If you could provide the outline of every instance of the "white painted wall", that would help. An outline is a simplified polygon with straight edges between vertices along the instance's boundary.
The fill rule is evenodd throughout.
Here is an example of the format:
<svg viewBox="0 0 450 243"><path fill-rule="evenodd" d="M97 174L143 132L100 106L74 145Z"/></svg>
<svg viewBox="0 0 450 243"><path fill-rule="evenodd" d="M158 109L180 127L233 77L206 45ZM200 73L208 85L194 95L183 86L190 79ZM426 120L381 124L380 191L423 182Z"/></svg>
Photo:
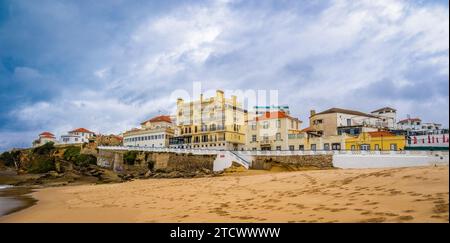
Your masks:
<svg viewBox="0 0 450 243"><path fill-rule="evenodd" d="M432 135L427 135L411 136L411 140L410 143L407 141L406 147L449 147L449 134L430 134Z"/></svg>
<svg viewBox="0 0 450 243"><path fill-rule="evenodd" d="M218 152L217 156L213 163L213 171L221 171L225 169L230 167L232 164L232 157L229 152L225 151L220 151L222 152Z"/></svg>
<svg viewBox="0 0 450 243"><path fill-rule="evenodd" d="M422 166L427 166L435 164L449 165L449 158L448 154L428 155L415 155L397 154L387 155L365 154L337 154L333 155L333 165L336 167L345 169L346 168L378 168L399 167Z"/></svg>

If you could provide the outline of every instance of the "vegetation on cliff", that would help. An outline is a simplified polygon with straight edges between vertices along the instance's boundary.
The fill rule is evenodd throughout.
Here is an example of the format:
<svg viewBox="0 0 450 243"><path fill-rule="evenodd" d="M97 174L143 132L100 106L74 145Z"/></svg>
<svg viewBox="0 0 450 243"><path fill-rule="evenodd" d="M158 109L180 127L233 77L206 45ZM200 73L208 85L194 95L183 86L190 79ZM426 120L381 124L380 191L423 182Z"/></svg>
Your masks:
<svg viewBox="0 0 450 243"><path fill-rule="evenodd" d="M96 157L92 155L88 154L81 154L81 148L77 146L69 146L64 152L63 156L64 160L65 160L74 164L78 166L85 167L91 165L95 165L96 163Z"/></svg>

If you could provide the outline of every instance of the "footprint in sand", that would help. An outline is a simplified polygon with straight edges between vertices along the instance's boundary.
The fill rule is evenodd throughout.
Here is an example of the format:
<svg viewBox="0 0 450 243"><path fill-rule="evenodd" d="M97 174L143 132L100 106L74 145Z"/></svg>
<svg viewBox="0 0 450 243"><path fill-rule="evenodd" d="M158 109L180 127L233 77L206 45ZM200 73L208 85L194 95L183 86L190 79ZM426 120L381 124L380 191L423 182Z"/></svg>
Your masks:
<svg viewBox="0 0 450 243"><path fill-rule="evenodd" d="M386 221L386 218L384 217L378 217L376 218L370 218L365 220L359 221L362 223L380 223Z"/></svg>
<svg viewBox="0 0 450 243"><path fill-rule="evenodd" d="M409 215L403 215L405 216L401 216L397 217L398 220L403 221L409 221L414 219L414 217Z"/></svg>

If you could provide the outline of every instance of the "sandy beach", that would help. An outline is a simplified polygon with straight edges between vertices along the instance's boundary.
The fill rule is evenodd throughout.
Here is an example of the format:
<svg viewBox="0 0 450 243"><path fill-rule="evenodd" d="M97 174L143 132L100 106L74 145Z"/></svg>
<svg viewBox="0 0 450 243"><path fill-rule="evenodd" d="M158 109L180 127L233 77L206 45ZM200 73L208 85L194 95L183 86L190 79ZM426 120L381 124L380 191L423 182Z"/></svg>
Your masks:
<svg viewBox="0 0 450 243"><path fill-rule="evenodd" d="M424 167L395 168L385 169L346 169L287 172L250 171L219 177L188 179L158 179L138 180L121 184L89 185L41 189L32 195L39 200L36 205L21 211L0 218L0 222L445 222L449 222L448 208L449 198L449 166L433 167Z"/></svg>

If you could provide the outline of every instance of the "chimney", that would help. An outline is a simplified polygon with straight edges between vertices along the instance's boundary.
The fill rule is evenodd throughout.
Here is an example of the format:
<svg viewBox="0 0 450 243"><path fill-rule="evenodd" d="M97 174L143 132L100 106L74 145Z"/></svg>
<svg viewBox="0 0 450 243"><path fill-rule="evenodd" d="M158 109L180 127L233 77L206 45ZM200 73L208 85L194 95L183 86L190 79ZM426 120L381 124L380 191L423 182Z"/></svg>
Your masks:
<svg viewBox="0 0 450 243"><path fill-rule="evenodd" d="M316 113L316 111L314 110L310 110L310 117L314 116Z"/></svg>

